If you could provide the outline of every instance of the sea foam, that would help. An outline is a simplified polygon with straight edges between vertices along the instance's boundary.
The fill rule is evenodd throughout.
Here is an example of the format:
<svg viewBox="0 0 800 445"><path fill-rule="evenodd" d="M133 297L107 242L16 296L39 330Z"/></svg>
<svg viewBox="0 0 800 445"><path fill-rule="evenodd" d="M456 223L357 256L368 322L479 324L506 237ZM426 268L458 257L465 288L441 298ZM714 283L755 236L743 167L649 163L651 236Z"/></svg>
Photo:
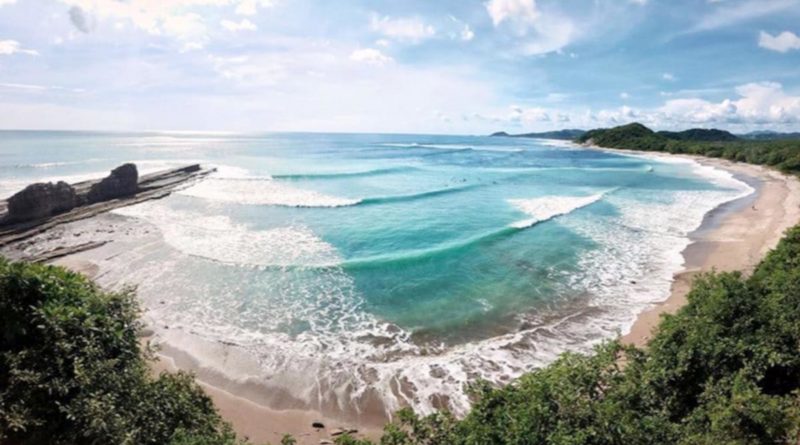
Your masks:
<svg viewBox="0 0 800 445"><path fill-rule="evenodd" d="M556 295L584 292L582 301L554 301L551 306L515 315L520 327L517 331L453 346L413 341L412 329L403 329L371 314L346 263L334 247L302 224L259 229L237 221L231 216L214 213L213 202L203 211L188 211L165 202L153 202L115 211L156 224L169 248L168 259L148 262L131 269L128 282L139 283L139 295L150 303L149 316L172 333L182 331L240 348L257 359L260 373L251 377L296 396L305 406L330 407L356 411L378 400L388 415L407 404L426 414L442 406L440 395L448 395L446 405L457 414L465 414L471 403L464 386L481 378L500 385L549 362L566 350L586 352L596 343L626 329L639 311L668 297L672 274L681 269L681 252L690 241L688 235L700 225L707 210L753 191L728 173L688 161L687 176L705 178L721 190L594 191L586 196L552 196L508 201L528 218L463 241L442 247L450 249L482 245L601 201L616 210L587 218L571 217L559 221L564 227L591 241L594 247L580 251L577 266L554 277ZM248 204L334 207L362 202L299 188L297 181L281 181L268 176L255 176L243 169L222 166L214 178L180 193L217 202L243 202ZM419 251L405 257L428 259L437 252ZM389 202L427 198L431 196L398 195ZM472 190L454 188L435 195ZM165 294L171 296L165 304L159 304Z"/></svg>
<svg viewBox="0 0 800 445"><path fill-rule="evenodd" d="M507 201L532 218L522 220L512 223L510 227L519 228L525 228L530 227L540 222L549 220L556 217L570 213L578 209L585 207L598 201L604 197L605 192L586 196L551 196L526 199L511 199Z"/></svg>
<svg viewBox="0 0 800 445"><path fill-rule="evenodd" d="M354 205L358 203L358 199L341 198L310 190L303 189L272 178L268 176L251 176L241 169L231 168L222 168L219 173L179 192L179 194L210 200L250 205L264 205L298 207L337 207Z"/></svg>
<svg viewBox="0 0 800 445"><path fill-rule="evenodd" d="M325 266L339 263L340 260L333 246L323 241L307 228L302 226L279 227L261 230L254 230L242 224L233 222L229 217L222 215L206 215L196 212L177 210L158 202L147 202L138 205L116 209L114 213L144 220L158 227L166 243L188 255L210 259L218 262L248 266L276 267L297 266Z"/></svg>

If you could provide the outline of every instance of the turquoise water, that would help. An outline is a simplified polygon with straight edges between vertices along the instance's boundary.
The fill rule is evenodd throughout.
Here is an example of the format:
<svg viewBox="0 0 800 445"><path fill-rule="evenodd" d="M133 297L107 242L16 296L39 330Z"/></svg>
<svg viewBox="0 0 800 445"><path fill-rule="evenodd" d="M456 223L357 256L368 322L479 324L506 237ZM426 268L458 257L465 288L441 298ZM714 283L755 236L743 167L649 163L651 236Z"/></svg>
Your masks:
<svg viewBox="0 0 800 445"><path fill-rule="evenodd" d="M121 162L134 161L146 172L197 161L219 168L211 178L165 199L119 210L117 214L158 229L159 240L145 249L132 249L116 265L115 281L137 284L143 301L170 300L147 312L150 320L215 341L234 343L256 357L262 375L275 386L301 393L309 405L357 406L372 396L390 410L407 403L430 410L436 394L449 393L451 408L462 411L467 403L461 385L477 377L504 382L568 349L581 350L626 328L641 309L667 297L671 275L682 266L680 253L708 211L751 190L728 174L689 162L629 156L575 147L565 143L505 138L408 135L288 134L246 135L196 134L116 134L41 132L1 132L0 137L0 195L6 196L33 180L58 179L73 181L99 176Z"/></svg>

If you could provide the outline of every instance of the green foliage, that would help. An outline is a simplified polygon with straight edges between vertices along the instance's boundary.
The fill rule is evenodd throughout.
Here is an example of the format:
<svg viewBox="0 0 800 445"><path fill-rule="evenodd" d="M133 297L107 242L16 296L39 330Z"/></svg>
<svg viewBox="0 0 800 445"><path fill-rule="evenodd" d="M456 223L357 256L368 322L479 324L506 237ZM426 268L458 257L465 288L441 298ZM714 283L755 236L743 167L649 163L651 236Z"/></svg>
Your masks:
<svg viewBox="0 0 800 445"><path fill-rule="evenodd" d="M657 134L643 125L638 123L633 123L626 125L609 129L604 129L592 130L586 133L578 139L581 143L591 141L596 145L604 147L624 148L653 151L663 151L670 140L662 135Z"/></svg>
<svg viewBox="0 0 800 445"><path fill-rule="evenodd" d="M235 444L236 440L229 428L217 414L211 401L186 373L164 374L157 378L151 377L146 363L147 351L141 351L137 335L139 310L131 292L107 293L80 275L55 267L9 262L0 258L0 441L23 444Z"/></svg>
<svg viewBox="0 0 800 445"><path fill-rule="evenodd" d="M738 273L711 273L698 277L687 297L688 303L675 314L664 316L646 351L612 342L598 346L593 355L563 354L557 361L501 388L478 382L471 390L475 403L469 414L460 421L445 411L421 418L408 409L398 412L395 421L386 426L379 445L626 445L675 444L690 445L800 443L800 226L793 228L747 279ZM0 442L27 444L119 444L230 445L242 444L215 412L210 400L185 373L151 378L136 338L138 309L130 292L105 293L83 277L57 268L0 261ZM638 123L622 127L588 132L582 140L608 147L690 153L774 166L791 172L800 172L800 141L742 141L718 142L679 140L652 131ZM336 445L371 445L370 441L344 435L337 438ZM293 445L294 439L285 435L280 444Z"/></svg>
<svg viewBox="0 0 800 445"><path fill-rule="evenodd" d="M701 129L697 128L678 132L666 131L659 131L658 134L669 139L689 141L731 141L738 140L739 138L727 131L715 129Z"/></svg>
<svg viewBox="0 0 800 445"><path fill-rule="evenodd" d="M687 297L688 303L674 315L664 316L646 351L612 342L599 346L593 355L565 354L551 365L525 375L509 386L494 388L485 383L474 387L476 401L470 413L460 422L442 412L422 419L405 410L386 429L380 445L452 444L457 445L515 444L592 445L676 444L691 445L800 443L800 229L800 225L788 231L779 245L764 259L748 279L737 273L710 273L698 277ZM616 137L629 130L639 139L657 141L662 137L637 124L611 134ZM730 157L730 152L720 145L719 153Z"/></svg>
<svg viewBox="0 0 800 445"><path fill-rule="evenodd" d="M295 439L290 435L284 435L281 440L280 445L296 445L296 439Z"/></svg>
<svg viewBox="0 0 800 445"><path fill-rule="evenodd" d="M662 132L656 133L638 122L613 128L591 130L576 140L582 143L591 142L600 147L664 152L680 154L690 154L729 159L733 161L772 166L782 171L796 174L800 173L800 140L755 140L739 139L729 133L718 130L688 130L684 132Z"/></svg>

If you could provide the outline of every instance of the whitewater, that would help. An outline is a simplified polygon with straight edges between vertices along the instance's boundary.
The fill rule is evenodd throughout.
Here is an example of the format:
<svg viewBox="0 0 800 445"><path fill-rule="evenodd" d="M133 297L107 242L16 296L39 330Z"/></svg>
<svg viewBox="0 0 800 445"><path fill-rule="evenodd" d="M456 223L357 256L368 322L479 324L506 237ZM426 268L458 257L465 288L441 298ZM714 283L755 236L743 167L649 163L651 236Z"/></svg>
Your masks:
<svg viewBox="0 0 800 445"><path fill-rule="evenodd" d="M489 137L408 135L284 134L211 135L136 133L0 132L0 195L7 196L34 180L78 181L100 176L120 162L135 161L143 173L198 162L218 168L216 174L167 198L113 211L112 217L144 236L102 262L101 284L115 289L134 284L146 310L144 318L160 339L185 354L203 356L203 366L226 378L263 392L259 399L278 408L307 407L356 417L368 409L389 414L406 405L425 413L444 406L461 415L469 406L466 385L479 379L504 384L568 351L583 351L628 329L638 312L668 297L672 276L684 265L681 253L710 210L752 193L753 189L728 173L689 161L597 151L561 142ZM192 349L211 344L234 351L242 366Z"/></svg>

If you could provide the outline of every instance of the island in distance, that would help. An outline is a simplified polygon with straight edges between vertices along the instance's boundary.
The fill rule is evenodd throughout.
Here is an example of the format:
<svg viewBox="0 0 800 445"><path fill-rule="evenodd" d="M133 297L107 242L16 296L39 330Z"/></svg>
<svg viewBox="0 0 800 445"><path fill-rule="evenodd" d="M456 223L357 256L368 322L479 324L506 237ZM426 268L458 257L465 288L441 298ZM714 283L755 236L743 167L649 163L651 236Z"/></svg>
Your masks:
<svg viewBox="0 0 800 445"><path fill-rule="evenodd" d="M492 137L514 137L531 138L548 139L571 140L577 139L587 132L585 130L577 129L565 129L561 130L535 133L514 134L510 134L504 131L496 132L489 135Z"/></svg>

